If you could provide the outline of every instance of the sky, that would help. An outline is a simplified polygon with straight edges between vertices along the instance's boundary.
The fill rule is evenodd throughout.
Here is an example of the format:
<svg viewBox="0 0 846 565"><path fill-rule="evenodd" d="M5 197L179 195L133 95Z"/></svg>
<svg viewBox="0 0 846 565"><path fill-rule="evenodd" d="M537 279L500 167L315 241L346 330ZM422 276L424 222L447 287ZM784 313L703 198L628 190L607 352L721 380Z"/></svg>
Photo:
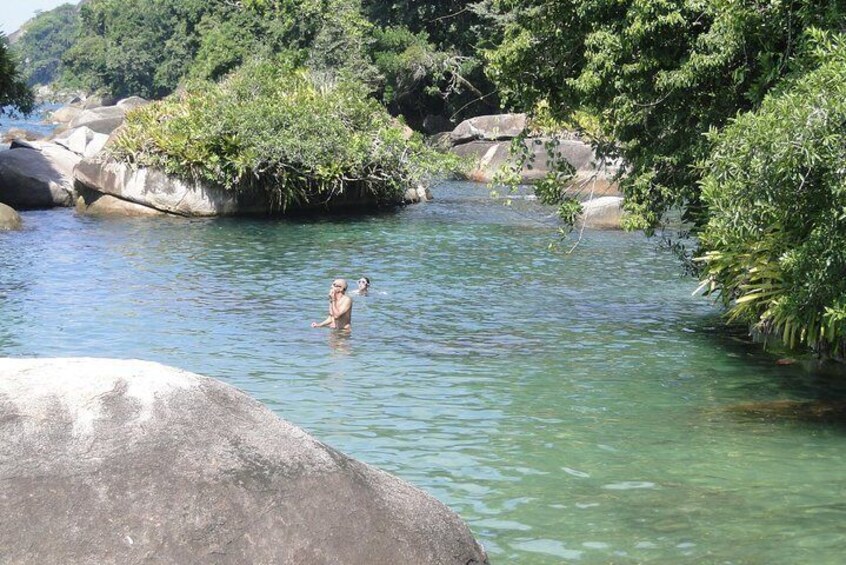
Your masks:
<svg viewBox="0 0 846 565"><path fill-rule="evenodd" d="M4 34L8 35L19 29L21 25L34 16L36 11L46 11L66 3L78 4L78 0L0 0L1 7L0 10L0 25Z"/></svg>

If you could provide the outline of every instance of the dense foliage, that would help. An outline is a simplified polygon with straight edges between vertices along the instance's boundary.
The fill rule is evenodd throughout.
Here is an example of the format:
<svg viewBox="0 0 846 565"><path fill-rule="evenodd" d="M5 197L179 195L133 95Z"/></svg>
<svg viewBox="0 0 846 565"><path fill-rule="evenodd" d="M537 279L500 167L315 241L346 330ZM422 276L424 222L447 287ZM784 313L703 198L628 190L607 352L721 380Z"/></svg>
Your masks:
<svg viewBox="0 0 846 565"><path fill-rule="evenodd" d="M79 7L63 7L41 14L26 25L27 31L18 49L30 82L46 82L59 74L64 85L91 91L106 90L119 97L135 95L158 99L174 91L184 79L218 79L251 58L284 55L293 64L302 65L329 80L339 75L354 75L395 113L421 128L426 116L456 117L494 111L498 101L475 53L482 22L470 2L455 0L427 3L393 3L382 0L191 0L92 0Z"/></svg>
<svg viewBox="0 0 846 565"><path fill-rule="evenodd" d="M556 120L576 123L586 115L593 120L595 140L604 154L624 157L626 174L621 183L631 226L651 231L663 224L669 211L679 209L701 237L705 286L724 300L732 318L758 327L763 333L780 335L791 347L800 343L822 348L844 348L846 208L843 172L844 140L842 39L846 3L841 0L743 0L494 0L494 8L500 12L504 38L488 55L489 70L507 104L534 112L541 108ZM828 37L829 49L820 55L820 39Z"/></svg>
<svg viewBox="0 0 846 565"><path fill-rule="evenodd" d="M819 46L815 55L820 65L767 97L759 111L739 115L724 131L712 133L714 148L705 164L702 196L710 218L701 235L708 289L720 293L732 317L782 337L789 346L805 344L826 349L839 347L841 356L846 339L846 145L846 39L837 36L826 46Z"/></svg>
<svg viewBox="0 0 846 565"><path fill-rule="evenodd" d="M839 30L846 14L842 0L821 1L631 0L493 0L502 17L504 40L489 56L491 74L508 104L528 110L543 102L558 118L568 120L576 109L597 117L603 138L622 152L629 170L622 183L633 227L655 229L669 209L680 206L691 220L702 223L696 163L708 155L709 143L703 134L713 127L721 127L737 112L756 108L770 89L793 70L808 38L804 32L812 26Z"/></svg>
<svg viewBox="0 0 846 565"><path fill-rule="evenodd" d="M701 237L702 267L708 289L723 298L734 318L783 336L789 344L844 347L846 209L843 174L843 40L846 0L391 0L90 0L79 11L77 32L61 63L63 80L85 88L160 98L188 81L188 90L134 115L119 144L122 157L240 189L261 185L279 191L281 203L335 192L347 181L390 192L413 179L429 155L413 144L410 154L373 97L416 128L447 126L443 121L506 109L531 112L535 124L574 125L596 144L601 156L624 159L622 184L630 227L653 232L676 209ZM562 188L570 175L556 168L555 175L539 186L539 196L572 221L579 207ZM284 62L277 71L255 63L217 85L213 84L255 57ZM39 60L27 55L27 66Z"/></svg>
<svg viewBox="0 0 846 565"><path fill-rule="evenodd" d="M59 78L61 57L71 46L78 30L79 18L78 8L72 4L68 3L46 12L42 12L22 26L20 38L14 43L12 50L21 62L22 75L29 85L48 84Z"/></svg>
<svg viewBox="0 0 846 565"><path fill-rule="evenodd" d="M423 181L442 164L449 164L415 139L406 140L405 131L358 82L342 79L330 85L323 81L317 85L311 72L275 62L250 62L218 83L204 81L192 83L179 93L130 113L126 125L117 137L111 150L115 158L160 169L186 178L214 183L234 191L267 190L283 211L288 205L328 200L347 191L359 190L379 200L396 201L406 188Z"/></svg>
<svg viewBox="0 0 846 565"><path fill-rule="evenodd" d="M19 73L17 65L7 47L5 38L0 34L0 115L13 110L18 110L24 113L31 112L34 102L32 93Z"/></svg>

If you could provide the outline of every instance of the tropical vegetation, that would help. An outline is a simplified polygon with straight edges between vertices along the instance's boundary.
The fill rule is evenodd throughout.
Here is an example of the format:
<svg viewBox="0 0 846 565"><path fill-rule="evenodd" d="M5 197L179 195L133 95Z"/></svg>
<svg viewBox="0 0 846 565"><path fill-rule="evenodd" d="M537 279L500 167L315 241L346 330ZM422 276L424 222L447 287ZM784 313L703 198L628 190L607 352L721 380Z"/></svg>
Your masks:
<svg viewBox="0 0 846 565"><path fill-rule="evenodd" d="M20 75L18 67L14 58L9 52L5 38L0 34L0 116L16 110L27 114L33 109L34 98L24 79Z"/></svg>
<svg viewBox="0 0 846 565"><path fill-rule="evenodd" d="M71 43L55 65L37 63L67 85L156 98L178 94L132 117L122 156L185 172L238 189L280 174L295 179L301 195L333 189L341 178L366 183L386 174L411 179L416 166L396 160L395 133L382 107L417 129L436 131L447 121L502 110L529 111L537 125L577 127L602 158L620 159L628 227L654 233L676 213L697 238L693 252L707 291L726 303L732 318L784 339L787 344L842 350L846 328L843 245L846 233L843 170L842 66L846 0L436 0L432 2L368 0L91 0L79 8ZM255 60L284 62L278 76L259 66L267 81L251 88L291 81L291 90L258 98L253 108L233 94L249 82L239 69ZM568 178L566 167L538 186L540 197L572 221L579 209L563 188ZM302 137L308 126L284 100L302 104L325 139ZM362 137L323 121L320 111L361 128ZM23 63L30 81L43 76L28 55ZM17 52L29 52L26 41L38 41L38 33L24 34ZM329 100L349 104L348 114L333 113ZM374 147L387 160L378 170L372 168ZM327 153L324 140L338 140L336 157ZM417 147L414 162L427 163L431 157ZM261 134L251 141L239 119ZM293 129L275 129L283 121Z"/></svg>
<svg viewBox="0 0 846 565"><path fill-rule="evenodd" d="M68 3L51 10L42 12L23 26L20 31L20 36L13 46L12 50L18 58L23 77L29 85L39 84L51 84L58 76L60 71L61 57L71 46L78 32L79 24L79 16L78 9L75 5Z"/></svg>
<svg viewBox="0 0 846 565"><path fill-rule="evenodd" d="M841 219L846 205L842 174L843 120L837 117L839 86L846 83L846 69L836 64L842 38L846 3L839 0L783 2L779 0L492 0L502 23L502 41L487 53L488 70L505 104L533 111L540 109L562 122L579 123L586 115L593 127L587 128L602 156L624 158L626 175L621 179L630 226L652 232L664 225L669 213L677 211L701 239L702 273L707 290L723 298L732 318L755 326L766 334L783 337L789 345L806 344L822 349L843 346L846 294L842 248L846 227Z"/></svg>
<svg viewBox="0 0 846 565"><path fill-rule="evenodd" d="M419 129L428 115L454 119L497 109L496 93L484 73L475 47L482 24L471 2L454 0L425 3L412 2L398 3L368 0L245 0L239 3L225 0L93 0L76 7L63 7L43 13L29 22L15 47L31 84L55 80L66 86L92 91L104 90L118 97L133 95L159 99L173 92L181 82L191 79L217 80L252 58L282 55L317 74L332 76L353 74L396 115L402 114L407 121ZM66 18L74 20L63 27L61 34L51 32Z"/></svg>
<svg viewBox="0 0 846 565"><path fill-rule="evenodd" d="M451 160L426 147L419 138L408 138L407 129L390 116L378 102L369 96L360 82L341 78L327 83L307 69L295 68L284 61L255 60L247 63L219 82L193 81L177 94L133 111L109 150L114 158L135 164L149 166L192 180L206 181L233 191L266 191L277 209L330 200L345 193L363 195L382 202L398 202L406 188L426 181L428 176L453 165Z"/></svg>
<svg viewBox="0 0 846 565"><path fill-rule="evenodd" d="M759 110L740 115L721 131L710 134L713 149L703 166L702 199L708 210L708 220L701 234L706 289L719 293L732 318L755 326L766 335L777 334L791 347L804 344L846 357L846 152L846 38L818 33L816 49L809 56L819 63L767 96Z"/></svg>

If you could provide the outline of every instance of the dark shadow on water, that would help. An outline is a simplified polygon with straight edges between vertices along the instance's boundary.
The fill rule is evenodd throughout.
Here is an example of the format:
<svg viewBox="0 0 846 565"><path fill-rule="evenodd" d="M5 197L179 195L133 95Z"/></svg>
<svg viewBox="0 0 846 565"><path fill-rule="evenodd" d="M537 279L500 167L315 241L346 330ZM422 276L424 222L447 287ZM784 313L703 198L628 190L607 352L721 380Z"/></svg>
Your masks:
<svg viewBox="0 0 846 565"><path fill-rule="evenodd" d="M741 421L774 421L833 425L846 427L846 364L829 360L823 361L808 353L789 351L773 347L765 348L763 344L755 342L744 327L724 325L719 317L714 316L701 331L714 348L723 350L730 356L744 360L748 365L750 371L762 371L778 390L778 397L765 400L755 400L724 406L721 411ZM745 387L751 399L760 398L760 385L751 381Z"/></svg>

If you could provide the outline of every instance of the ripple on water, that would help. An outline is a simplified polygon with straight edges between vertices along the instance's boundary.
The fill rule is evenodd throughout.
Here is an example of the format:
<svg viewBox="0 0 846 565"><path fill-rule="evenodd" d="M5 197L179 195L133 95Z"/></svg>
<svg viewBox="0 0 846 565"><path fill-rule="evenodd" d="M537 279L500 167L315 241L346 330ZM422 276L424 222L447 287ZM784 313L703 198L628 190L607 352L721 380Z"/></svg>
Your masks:
<svg viewBox="0 0 846 565"><path fill-rule="evenodd" d="M846 545L842 505L833 500L846 460L846 435L840 427L793 421L763 421L733 417L726 406L758 400L812 399L826 390L796 366L775 368L772 358L714 330L718 317L709 302L690 296L696 282L679 278L677 263L637 233L589 232L575 253L564 256L546 251L554 232L546 216L523 208L519 214L490 202L483 188L455 183L439 190L433 203L365 217L287 220L107 220L77 216L68 210L23 212L26 230L0 236L0 354L15 356L91 355L155 360L218 378L245 390L283 417L344 452L409 479L461 513L490 552L492 562L551 563L581 559L587 562L840 562ZM363 274L374 280L372 294L354 298L354 332L346 337L308 327L326 315L328 282L340 275L352 280Z"/></svg>
<svg viewBox="0 0 846 565"><path fill-rule="evenodd" d="M655 483L644 481L622 481L624 482L606 484L602 486L603 489L612 490L634 490L653 489L657 487Z"/></svg>

